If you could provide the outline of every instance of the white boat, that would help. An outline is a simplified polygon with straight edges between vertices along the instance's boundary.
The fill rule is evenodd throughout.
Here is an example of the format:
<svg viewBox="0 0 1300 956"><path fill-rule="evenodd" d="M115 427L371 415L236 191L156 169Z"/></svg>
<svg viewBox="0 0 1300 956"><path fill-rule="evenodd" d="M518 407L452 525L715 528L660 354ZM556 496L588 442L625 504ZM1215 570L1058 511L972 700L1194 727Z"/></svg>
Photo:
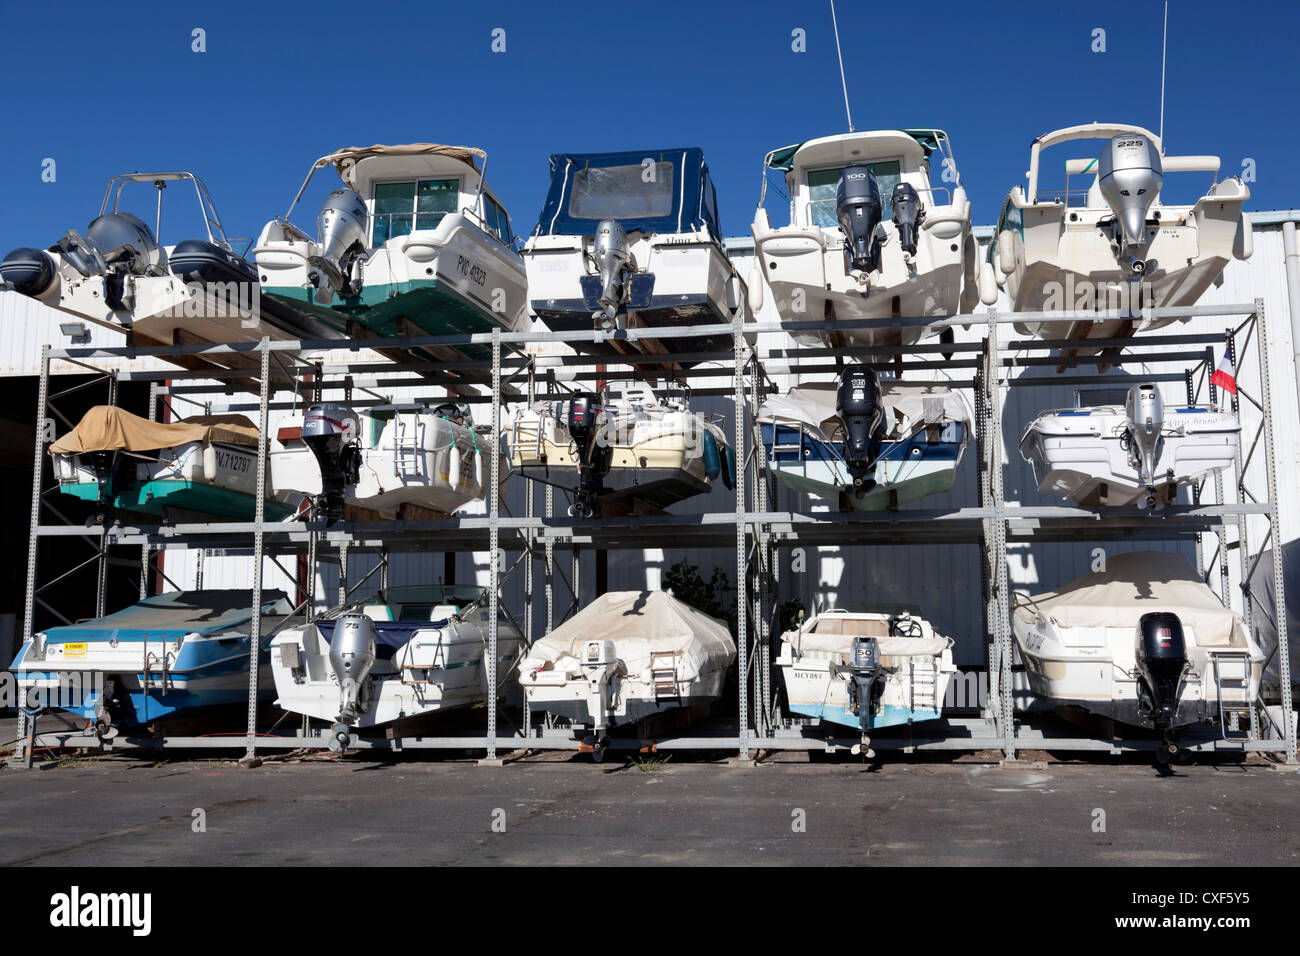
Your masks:
<svg viewBox="0 0 1300 956"><path fill-rule="evenodd" d="M110 738L120 729L139 727L160 719L193 716L209 708L247 703L249 690L249 647L253 614L250 590L198 590L157 595L98 619L45 629L25 641L10 668L26 700L83 717L87 733ZM269 590L262 592L260 630L262 655L275 628L289 624L292 607L285 593ZM269 670L261 669L259 695L267 697L272 688Z"/></svg>
<svg viewBox="0 0 1300 956"><path fill-rule="evenodd" d="M472 425L466 408L450 403L431 408L423 405L376 406L357 412L343 405L316 404L279 420L270 442L270 470L273 485L283 501L304 495L312 498L314 515L332 522L341 519L347 506L377 513L380 518L391 519L413 507L448 516L471 501L482 500L491 478L491 458L495 448L490 435ZM503 464L499 474L507 476Z"/></svg>
<svg viewBox="0 0 1300 956"><path fill-rule="evenodd" d="M956 670L952 655L953 640L936 633L928 621L905 610L892 613L825 609L781 635L781 647L776 663L782 672L790 712L858 729L867 748L871 730L935 719L941 715L948 684Z"/></svg>
<svg viewBox="0 0 1300 956"><path fill-rule="evenodd" d="M286 214L266 224L254 249L264 295L306 312L340 332L387 337L405 335L457 335L502 330L519 332L528 328L525 269L515 248L507 212L483 180L486 153L480 148L417 144L344 148L316 161ZM331 165L343 183L328 195L317 217L315 238L293 225L289 219L317 171ZM457 346L432 348L434 355L479 358L491 353L486 347Z"/></svg>
<svg viewBox="0 0 1300 956"><path fill-rule="evenodd" d="M1214 723L1228 739L1258 736L1256 712L1264 654L1238 614L1222 604L1185 557L1162 552L1139 552L1108 557L1104 570L1087 573L1058 590L1033 596L1016 593L1012 620L1014 637L1034 695L1050 704L1161 732L1167 755L1177 752L1177 733L1192 725Z"/></svg>
<svg viewBox="0 0 1300 956"><path fill-rule="evenodd" d="M1156 510L1176 500L1179 488L1232 465L1239 451L1240 424L1234 415L1211 404L1164 406L1157 385L1146 383L1132 386L1123 405L1114 404L1045 411L1028 425L1019 445L1022 456L1032 463L1040 492L1052 493L1085 506L1136 506Z"/></svg>
<svg viewBox="0 0 1300 956"><path fill-rule="evenodd" d="M330 747L340 749L350 745L357 730L382 726L393 721L482 703L488 696L487 648L489 639L488 594L484 587L434 585L390 588L369 601L296 628L284 629L271 643L271 668L281 709L332 723ZM503 617L498 620L497 690L510 683L523 645L520 632Z"/></svg>
<svg viewBox="0 0 1300 956"><path fill-rule="evenodd" d="M972 311L980 293L978 250L970 229L970 204L956 168L950 142L942 130L871 130L822 137L771 151L764 159L765 168L783 172L790 201L790 224L773 228L761 197L752 227L756 255L755 270L749 280L752 309L760 308L764 281L770 288L782 320L796 322L937 317ZM932 332L921 326L792 333L800 343L864 347L911 345ZM983 282L989 305L997 296L991 272ZM931 185L931 175L942 176L943 184ZM942 160L939 169L931 170L931 159Z"/></svg>
<svg viewBox="0 0 1300 956"><path fill-rule="evenodd" d="M0 277L11 289L70 315L125 334L130 345L145 346L260 341L264 336L279 340L335 338L339 335L297 309L261 299L255 266L234 252L204 183L189 172L129 173L111 179L98 215L82 234L72 229L49 249L19 248L6 255L0 266ZM193 186L206 232L203 238L186 239L168 247L161 244L162 198L169 183ZM122 208L124 189L131 184L152 186L157 197L151 196L147 207L156 211L154 228ZM235 364L230 356L210 355L201 360L179 356L162 358L189 367L199 363Z"/></svg>
<svg viewBox="0 0 1300 956"><path fill-rule="evenodd" d="M1221 161L1215 156L1165 156L1159 138L1140 126L1094 123L1057 130L1039 137L1032 144L1027 185L1013 187L1005 201L988 255L996 280L1005 287L1012 311L1120 310L1130 317L1094 321L1017 323L1017 331L1048 339L1105 339L1163 327L1175 319L1143 316L1143 308L1190 306L1215 282L1231 258L1248 259L1252 251L1252 224L1242 209L1251 192L1237 176L1216 182L1192 205L1163 202L1164 173L1201 172L1217 175ZM1062 144L1098 139L1107 140L1100 154L1065 160L1063 187L1040 184L1041 151ZM1091 183L1071 190L1070 176L1091 176Z"/></svg>
<svg viewBox="0 0 1300 956"><path fill-rule="evenodd" d="M579 391L562 400L544 402L516 409L503 431L502 450L514 474L555 485L575 495L574 513L582 515L663 509L680 500L709 491L719 477L729 489L735 484L735 458L720 420L691 412L684 401L659 398L650 387L639 383L612 383L605 395Z"/></svg>
<svg viewBox="0 0 1300 956"><path fill-rule="evenodd" d="M731 324L738 311L749 322L746 290L723 246L712 179L698 147L611 153L561 154L550 156L551 186L537 225L524 246L530 308L553 332ZM630 341L610 338L603 347L672 354L732 349L731 334L709 335ZM591 343L573 343L578 349L591 349Z"/></svg>
<svg viewBox="0 0 1300 956"><path fill-rule="evenodd" d="M964 397L940 384L905 384L894 381L879 382L871 367L853 365L844 372L840 382L811 382L790 388L786 394L771 397L760 407L758 421L769 464L779 481L795 491L812 494L856 510L882 510L950 490L971 434L971 411Z"/></svg>
<svg viewBox="0 0 1300 956"><path fill-rule="evenodd" d="M59 438L49 448L60 492L96 504L101 522L120 512L175 518L190 515L250 521L255 517L257 471L258 429L242 414L195 416L172 424L150 421L114 406L95 406L88 411L74 429ZM278 520L296 511L302 496L283 491L276 495L273 478L266 494L264 513L268 520Z"/></svg>
<svg viewBox="0 0 1300 956"><path fill-rule="evenodd" d="M670 711L707 704L720 698L726 675L736 656L736 646L726 624L692 608L664 591L632 591L605 593L530 647L519 669L519 683L531 710L545 711L592 731L595 757L599 758L607 729Z"/></svg>

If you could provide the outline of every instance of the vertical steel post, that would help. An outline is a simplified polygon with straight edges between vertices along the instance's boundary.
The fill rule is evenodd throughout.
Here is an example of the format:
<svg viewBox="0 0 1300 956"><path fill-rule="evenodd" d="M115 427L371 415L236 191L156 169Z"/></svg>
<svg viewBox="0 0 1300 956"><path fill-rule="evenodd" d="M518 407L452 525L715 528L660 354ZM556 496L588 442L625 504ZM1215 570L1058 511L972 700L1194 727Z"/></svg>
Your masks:
<svg viewBox="0 0 1300 956"><path fill-rule="evenodd" d="M1242 598L1242 614L1247 633L1253 633L1253 615L1249 593L1251 556L1249 546L1249 532L1247 515L1242 514L1237 516L1238 542L1238 553L1240 568L1240 591ZM1244 467L1240 440L1234 460L1235 494L1236 501L1243 504L1247 502ZM1239 377L1239 363L1234 332L1228 331L1227 336L1227 349L1234 379ZM1240 422L1240 404L1237 394L1233 393L1231 399L1233 415ZM1261 383L1265 373L1262 362L1266 347L1262 341L1257 343L1257 353L1261 358ZM1255 335L1259 337L1262 333L1257 317L1253 321ZM1226 606L1231 607L1231 603L1225 602ZM1267 410L1263 416L1267 420ZM1225 579L1226 575L1226 559L1225 555Z"/></svg>
<svg viewBox="0 0 1300 956"><path fill-rule="evenodd" d="M141 562L139 588L139 597L142 602L148 595L148 576L151 550L147 540L141 547ZM148 420L156 421L159 388L156 381L150 381L147 414Z"/></svg>
<svg viewBox="0 0 1300 956"><path fill-rule="evenodd" d="M744 466L745 462L745 401L744 378L745 347L741 321L744 308L739 308L733 317L733 345L734 363L733 387L735 454L737 473L734 485L735 497L737 593L736 598L737 629L736 638L737 647L738 727L739 759L749 761L748 700L749 677L748 672L748 607L746 534L747 522Z"/></svg>
<svg viewBox="0 0 1300 956"><path fill-rule="evenodd" d="M1225 607L1231 607L1231 601L1227 551L1227 536L1221 515L1215 529L1218 551L1217 560L1219 579L1219 596ZM1206 353L1208 396L1211 403L1218 403L1217 389L1211 377L1213 371L1216 367L1216 359L1212 347L1206 346ZM1226 504L1222 469L1216 469L1213 476L1213 482L1216 504L1220 506Z"/></svg>
<svg viewBox="0 0 1300 956"><path fill-rule="evenodd" d="M251 765L256 759L256 726L260 662L262 585L264 553L264 533L266 481L268 450L268 408L270 393L270 339L264 336L261 341L260 359L258 437L252 577L252 615L250 623L247 734L244 762Z"/></svg>
<svg viewBox="0 0 1300 956"><path fill-rule="evenodd" d="M32 488L29 515L29 532L24 603L23 629L19 637L23 643L33 636L40 515L41 493L45 446L53 431L53 421L46 417L48 398L50 359L50 345L44 344L41 348L36 409ZM28 726L24 708L27 702L19 699L15 757L30 766L31 752L27 745Z"/></svg>
<svg viewBox="0 0 1300 956"><path fill-rule="evenodd" d="M994 509L993 544L993 562L990 572L994 587L995 633L999 648L999 687L1002 722L1000 727L1006 759L1014 759L1016 751L1012 671L1013 652L1010 625L1009 579L1006 554L1006 519L1003 480L1003 461L1001 428L1002 404L1008 390L1002 386L997 312L995 307L988 307L989 394L992 398L989 409L989 446L991 450L990 489Z"/></svg>
<svg viewBox="0 0 1300 956"><path fill-rule="evenodd" d="M500 531L499 525L500 505L500 454L491 454L490 518L489 525L490 534L489 603L489 635L486 667L487 681L487 760L497 760L497 678L499 601ZM501 425L501 329L497 325L492 332L492 400L491 409L493 442L499 441Z"/></svg>
<svg viewBox="0 0 1300 956"><path fill-rule="evenodd" d="M99 557L97 562L95 606L97 619L106 615L106 597L109 547L108 538L109 522L105 521L101 529L99 544ZM108 405L117 406L118 393L116 373L110 373L107 378L108 390Z"/></svg>
<svg viewBox="0 0 1300 956"><path fill-rule="evenodd" d="M525 514L528 526L525 532L525 546L524 589L525 593L524 612L524 647L530 647L534 639L534 612L533 603L535 546L538 532L534 525L535 509L534 481L524 481L525 505ZM527 371L527 398L529 409L533 407L536 401L535 362L530 359ZM526 699L523 701L522 732L525 739L531 735L531 710ZM500 446L500 436L494 435L494 439Z"/></svg>
<svg viewBox="0 0 1300 956"><path fill-rule="evenodd" d="M1263 298L1255 300L1261 387L1261 398L1265 447L1268 513L1273 554L1272 567L1272 582L1277 640L1277 655L1287 762L1296 763L1297 745L1292 689L1286 600L1283 569L1280 513L1277 497L1276 449L1273 421L1273 404L1267 323ZM1250 604L1250 582L1245 580L1246 604Z"/></svg>

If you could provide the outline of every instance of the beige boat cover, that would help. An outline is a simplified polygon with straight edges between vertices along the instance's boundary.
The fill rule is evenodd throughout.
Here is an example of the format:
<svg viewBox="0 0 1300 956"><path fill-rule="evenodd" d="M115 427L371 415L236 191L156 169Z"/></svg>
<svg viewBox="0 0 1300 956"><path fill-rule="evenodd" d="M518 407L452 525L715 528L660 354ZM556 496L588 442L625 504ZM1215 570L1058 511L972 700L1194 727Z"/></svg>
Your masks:
<svg viewBox="0 0 1300 956"><path fill-rule="evenodd" d="M797 655L812 652L838 654L844 663L849 660L856 637L870 637L875 638L878 652L887 657L925 656L937 657L953 644L951 640L943 636L913 637L890 634L888 620L850 614L820 614L814 617L803 632L789 631L782 635L782 640L792 645ZM913 620L922 621L919 617L913 616Z"/></svg>
<svg viewBox="0 0 1300 956"><path fill-rule="evenodd" d="M61 437L49 447L49 454L72 454L118 450L137 452L154 451L195 442L216 443L254 447L258 445L258 431L253 422L243 415L231 414L193 417L177 423L163 423L151 421L114 406L96 406L89 410L72 430Z"/></svg>
<svg viewBox="0 0 1300 956"><path fill-rule="evenodd" d="M363 159L376 156L442 155L456 159L468 165L477 172L479 168L473 158L486 159L486 152L476 147L450 146L427 143L414 143L398 145L374 145L367 147L347 147L321 158L315 165L318 169L326 165L334 165L343 179L347 180L347 175L354 166Z"/></svg>
<svg viewBox="0 0 1300 956"><path fill-rule="evenodd" d="M1089 572L1057 590L1029 597L1018 595L1015 613L1027 622L1034 622L1037 613L1055 622L1058 627L1137 627L1143 614L1158 611L1172 612L1193 629L1197 646L1247 646L1245 626L1240 615L1223 605L1185 557L1165 552L1138 552L1108 557L1105 572Z"/></svg>
<svg viewBox="0 0 1300 956"><path fill-rule="evenodd" d="M882 381L880 388L882 403L885 408L885 426L888 436L895 437L910 434L921 423L937 424L949 421L970 423L970 410L960 394L941 384L903 384ZM784 395L772 396L759 409L759 421L765 423L776 422L807 425L820 432L827 441L840 426L836 410L838 382L816 382L793 387Z"/></svg>
<svg viewBox="0 0 1300 956"><path fill-rule="evenodd" d="M596 639L613 641L626 673L636 676L650 667L652 653L675 652L678 680L691 681L702 672L730 667L736 655L736 645L727 625L681 602L665 591L628 591L605 593L531 647L521 670L526 672L549 664L570 672L574 662L580 661L585 642Z"/></svg>

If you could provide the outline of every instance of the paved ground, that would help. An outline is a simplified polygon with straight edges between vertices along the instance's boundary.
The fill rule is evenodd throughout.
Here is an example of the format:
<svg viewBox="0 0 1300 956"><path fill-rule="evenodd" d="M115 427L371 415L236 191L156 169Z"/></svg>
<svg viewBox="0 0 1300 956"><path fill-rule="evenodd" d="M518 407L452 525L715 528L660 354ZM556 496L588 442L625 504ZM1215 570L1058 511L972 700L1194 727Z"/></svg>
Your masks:
<svg viewBox="0 0 1300 956"><path fill-rule="evenodd" d="M752 768L675 759L655 771L549 755L490 768L450 759L274 761L251 771L225 761L177 760L157 764L119 757L71 760L28 771L0 768L0 864L64 865L237 864L899 864L1300 864L1300 774L1278 772L1263 765L1203 764L1179 767L1167 777L1139 763L1046 765L1045 769L1003 769L988 764L892 761L875 770L858 762L808 763L803 755ZM194 810L203 809L207 832L193 832ZM1093 831L1102 811L1105 832Z"/></svg>

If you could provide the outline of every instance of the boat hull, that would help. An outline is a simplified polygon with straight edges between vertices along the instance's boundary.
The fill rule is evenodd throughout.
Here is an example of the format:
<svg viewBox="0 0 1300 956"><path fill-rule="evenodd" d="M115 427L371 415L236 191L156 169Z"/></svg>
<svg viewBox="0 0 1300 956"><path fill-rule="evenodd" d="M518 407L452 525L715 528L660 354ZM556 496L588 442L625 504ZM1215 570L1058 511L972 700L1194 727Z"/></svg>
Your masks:
<svg viewBox="0 0 1300 956"><path fill-rule="evenodd" d="M609 696L616 703L603 706L604 728L618 727L671 711L706 705L720 698L726 675L725 670L703 670L694 679L678 683L678 696L657 699L652 683L625 676L616 679L619 683ZM585 727L595 727L598 722L589 702L590 686L584 678L571 679L561 684L544 684L524 678L520 681L527 705L533 712L547 712Z"/></svg>

